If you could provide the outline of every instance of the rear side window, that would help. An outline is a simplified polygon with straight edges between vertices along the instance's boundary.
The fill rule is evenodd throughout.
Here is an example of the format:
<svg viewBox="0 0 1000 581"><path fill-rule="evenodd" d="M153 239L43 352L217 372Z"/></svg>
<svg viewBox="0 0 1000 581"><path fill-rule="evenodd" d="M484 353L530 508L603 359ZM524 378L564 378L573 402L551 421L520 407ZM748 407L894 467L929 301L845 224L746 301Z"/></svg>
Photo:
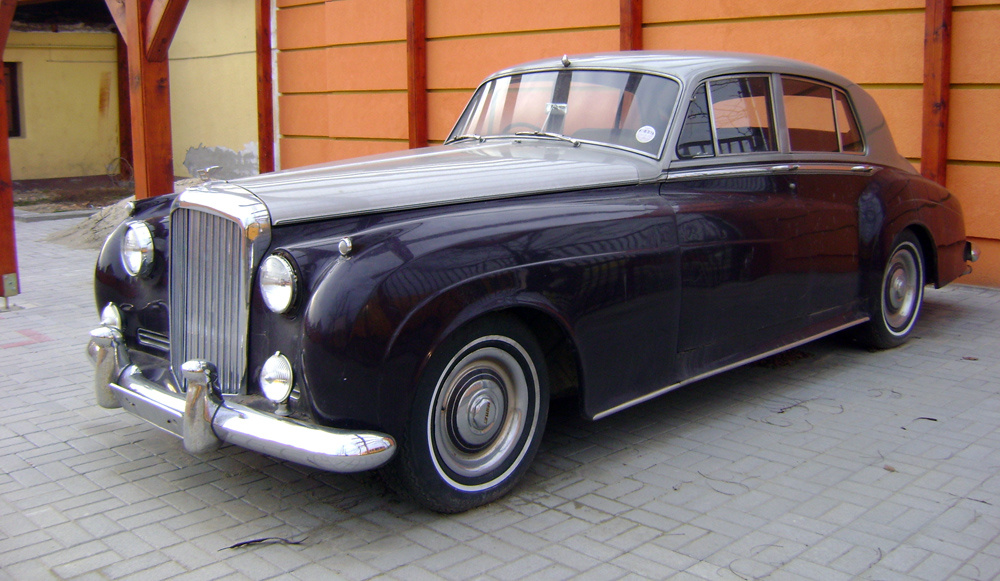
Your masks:
<svg viewBox="0 0 1000 581"><path fill-rule="evenodd" d="M802 79L782 77L782 97L788 130L790 150L794 152L835 152L862 153L864 149L858 125L846 96L843 92L826 85Z"/></svg>
<svg viewBox="0 0 1000 581"><path fill-rule="evenodd" d="M764 75L714 80L699 86L693 95L678 141L677 154L681 159L719 155L734 155L777 151L769 78Z"/></svg>

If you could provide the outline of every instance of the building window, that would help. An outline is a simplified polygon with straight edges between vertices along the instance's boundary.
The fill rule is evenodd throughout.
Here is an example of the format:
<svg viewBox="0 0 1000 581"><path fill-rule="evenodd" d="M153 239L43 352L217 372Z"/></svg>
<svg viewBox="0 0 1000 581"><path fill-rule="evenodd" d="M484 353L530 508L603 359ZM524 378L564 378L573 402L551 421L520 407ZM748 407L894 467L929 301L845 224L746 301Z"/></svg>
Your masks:
<svg viewBox="0 0 1000 581"><path fill-rule="evenodd" d="M4 83L6 91L6 98L8 121L8 137L22 137L19 97L18 76L18 71L19 63L11 62L4 62Z"/></svg>

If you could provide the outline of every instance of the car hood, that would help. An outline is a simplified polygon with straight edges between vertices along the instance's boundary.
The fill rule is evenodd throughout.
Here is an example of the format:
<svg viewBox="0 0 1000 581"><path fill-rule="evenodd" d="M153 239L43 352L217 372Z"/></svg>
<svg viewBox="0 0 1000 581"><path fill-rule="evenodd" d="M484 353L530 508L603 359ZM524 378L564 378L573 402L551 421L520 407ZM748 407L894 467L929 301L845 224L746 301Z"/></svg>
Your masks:
<svg viewBox="0 0 1000 581"><path fill-rule="evenodd" d="M658 162L635 154L588 145L574 146L569 143L530 139L508 140L432 147L411 151L379 155L273 173L226 182L210 182L197 188L206 191L233 191L237 186L258 197L268 208L272 224L277 225L303 221L519 196L579 188L633 184L658 177L660 170Z"/></svg>

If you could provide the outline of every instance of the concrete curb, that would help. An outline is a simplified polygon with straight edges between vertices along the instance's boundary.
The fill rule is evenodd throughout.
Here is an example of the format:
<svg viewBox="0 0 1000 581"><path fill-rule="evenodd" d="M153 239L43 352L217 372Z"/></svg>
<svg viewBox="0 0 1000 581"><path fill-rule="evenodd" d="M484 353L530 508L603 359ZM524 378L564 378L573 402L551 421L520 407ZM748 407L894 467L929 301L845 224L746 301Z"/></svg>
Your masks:
<svg viewBox="0 0 1000 581"><path fill-rule="evenodd" d="M78 210L47 213L40 213L24 211L14 208L14 218L16 222L37 222L81 218L89 217L101 209L85 210Z"/></svg>

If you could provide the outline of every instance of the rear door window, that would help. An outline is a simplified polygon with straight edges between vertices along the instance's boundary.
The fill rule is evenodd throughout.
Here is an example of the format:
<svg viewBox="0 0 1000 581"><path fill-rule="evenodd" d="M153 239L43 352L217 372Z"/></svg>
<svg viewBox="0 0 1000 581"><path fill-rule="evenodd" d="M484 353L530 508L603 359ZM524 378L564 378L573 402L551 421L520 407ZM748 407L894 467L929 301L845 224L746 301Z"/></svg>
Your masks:
<svg viewBox="0 0 1000 581"><path fill-rule="evenodd" d="M864 148L857 122L846 95L841 91L827 85L807 80L790 77L782 77L782 98L788 130L790 150L794 152L835 152L862 153Z"/></svg>

